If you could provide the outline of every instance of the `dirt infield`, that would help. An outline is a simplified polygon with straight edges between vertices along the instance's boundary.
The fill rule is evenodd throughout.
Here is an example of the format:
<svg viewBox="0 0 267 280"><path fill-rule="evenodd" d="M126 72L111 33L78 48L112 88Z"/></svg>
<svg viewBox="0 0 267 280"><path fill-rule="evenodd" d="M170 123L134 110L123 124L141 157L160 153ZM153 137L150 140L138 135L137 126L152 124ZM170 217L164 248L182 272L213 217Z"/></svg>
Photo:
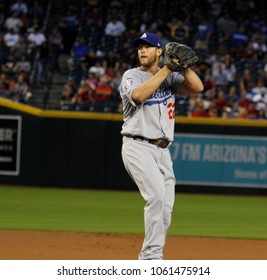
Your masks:
<svg viewBox="0 0 267 280"><path fill-rule="evenodd" d="M57 232L20 231L0 230L0 259L5 260L136 260L143 241L143 235L102 234ZM210 238L180 237L168 236L165 251L165 259L168 260L261 260L267 260L267 240L228 239Z"/></svg>

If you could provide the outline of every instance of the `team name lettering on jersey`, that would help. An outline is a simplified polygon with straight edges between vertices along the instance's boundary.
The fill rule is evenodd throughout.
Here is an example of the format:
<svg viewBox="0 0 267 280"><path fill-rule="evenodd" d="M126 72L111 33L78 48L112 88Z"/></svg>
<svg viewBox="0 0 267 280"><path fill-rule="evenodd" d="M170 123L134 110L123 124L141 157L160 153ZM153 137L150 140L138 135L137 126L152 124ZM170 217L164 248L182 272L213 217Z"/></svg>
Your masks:
<svg viewBox="0 0 267 280"><path fill-rule="evenodd" d="M162 105L167 106L167 102L172 96L172 91L169 89L158 89L150 96L144 104L145 105L151 106L157 104L164 104Z"/></svg>

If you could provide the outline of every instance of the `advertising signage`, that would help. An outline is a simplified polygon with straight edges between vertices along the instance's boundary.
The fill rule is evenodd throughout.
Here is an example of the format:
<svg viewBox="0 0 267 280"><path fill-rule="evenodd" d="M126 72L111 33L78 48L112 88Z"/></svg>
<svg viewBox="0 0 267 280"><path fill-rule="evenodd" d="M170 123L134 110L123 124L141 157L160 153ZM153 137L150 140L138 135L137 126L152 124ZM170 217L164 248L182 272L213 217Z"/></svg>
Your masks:
<svg viewBox="0 0 267 280"><path fill-rule="evenodd" d="M197 134L182 134L176 133L171 147L171 151L176 179L178 184L191 185L240 187L248 187L267 188L267 141L266 137L231 136L227 135Z"/></svg>
<svg viewBox="0 0 267 280"><path fill-rule="evenodd" d="M20 169L20 154L21 132L21 117L19 116L4 115L0 115L0 175L19 175Z"/></svg>

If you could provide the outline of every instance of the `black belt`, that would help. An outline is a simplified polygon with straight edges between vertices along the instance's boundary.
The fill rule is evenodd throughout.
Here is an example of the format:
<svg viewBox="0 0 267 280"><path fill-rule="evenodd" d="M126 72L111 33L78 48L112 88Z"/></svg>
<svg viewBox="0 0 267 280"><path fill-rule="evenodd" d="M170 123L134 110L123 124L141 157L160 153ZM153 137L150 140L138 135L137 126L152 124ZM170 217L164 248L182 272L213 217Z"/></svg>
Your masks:
<svg viewBox="0 0 267 280"><path fill-rule="evenodd" d="M135 135L127 135L129 134L123 136L130 138L131 138L135 140L147 141L149 143L158 146L156 147L164 148L168 147L168 146L170 143L170 141L165 138L155 139L149 139L141 136Z"/></svg>

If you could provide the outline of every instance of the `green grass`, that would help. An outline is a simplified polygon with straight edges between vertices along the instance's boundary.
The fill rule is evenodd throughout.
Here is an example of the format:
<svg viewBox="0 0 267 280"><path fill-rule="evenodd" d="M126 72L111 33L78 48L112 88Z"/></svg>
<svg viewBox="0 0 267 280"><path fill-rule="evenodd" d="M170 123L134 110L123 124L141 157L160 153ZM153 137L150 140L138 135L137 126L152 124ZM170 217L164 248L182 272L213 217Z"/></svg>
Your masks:
<svg viewBox="0 0 267 280"><path fill-rule="evenodd" d="M49 231L93 232L110 233L138 233L143 234L143 208L145 203L138 192L108 191L61 189L30 187L10 187L1 186L0 191L0 229L44 230ZM174 210L172 223L169 234L183 236L217 237L240 238L267 239L267 197L259 197L185 194L177 194Z"/></svg>
<svg viewBox="0 0 267 280"><path fill-rule="evenodd" d="M174 221L170 230L170 234L189 236L214 237L249 238L262 239L267 239L267 197L256 197L212 195L177 195L174 214Z"/></svg>

